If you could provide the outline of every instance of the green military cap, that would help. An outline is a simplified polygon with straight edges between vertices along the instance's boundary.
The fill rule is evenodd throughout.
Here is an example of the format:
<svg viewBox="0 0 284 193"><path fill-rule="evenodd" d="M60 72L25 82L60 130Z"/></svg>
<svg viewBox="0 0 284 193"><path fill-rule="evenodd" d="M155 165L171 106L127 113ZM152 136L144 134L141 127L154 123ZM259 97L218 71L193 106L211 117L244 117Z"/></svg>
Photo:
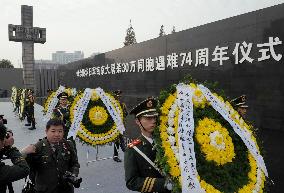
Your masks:
<svg viewBox="0 0 284 193"><path fill-rule="evenodd" d="M131 110L130 113L131 114L135 115L135 117L143 116L146 117L151 117L158 116L158 113L156 109L157 105L157 100L155 98L151 97L148 98L140 103Z"/></svg>
<svg viewBox="0 0 284 193"><path fill-rule="evenodd" d="M60 93L57 97L59 99L67 99L68 98L68 94L65 92Z"/></svg>
<svg viewBox="0 0 284 193"><path fill-rule="evenodd" d="M31 89L27 89L27 92L33 93L35 92Z"/></svg>
<svg viewBox="0 0 284 193"><path fill-rule="evenodd" d="M238 97L234 99L233 99L230 101L233 106L236 107L244 108L248 108L248 105L246 103L246 95L242 95Z"/></svg>

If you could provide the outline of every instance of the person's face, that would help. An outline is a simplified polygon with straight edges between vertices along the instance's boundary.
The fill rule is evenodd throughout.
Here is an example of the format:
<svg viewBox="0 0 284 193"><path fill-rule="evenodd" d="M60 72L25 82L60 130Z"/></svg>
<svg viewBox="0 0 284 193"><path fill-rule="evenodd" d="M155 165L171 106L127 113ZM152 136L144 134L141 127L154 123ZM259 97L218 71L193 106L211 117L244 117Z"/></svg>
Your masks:
<svg viewBox="0 0 284 193"><path fill-rule="evenodd" d="M156 116L148 117L141 116L138 121L138 118L136 118L136 123L140 128L143 132L144 129L147 133L152 134L154 130L154 129L156 126L157 117ZM143 127L141 125L142 123ZM140 123L139 121L140 119Z"/></svg>
<svg viewBox="0 0 284 193"><path fill-rule="evenodd" d="M60 105L65 106L67 105L67 99L65 98L61 98L60 101Z"/></svg>
<svg viewBox="0 0 284 193"><path fill-rule="evenodd" d="M56 143L60 142L63 138L64 134L63 126L62 125L54 126L56 125L51 125L49 129L46 129L46 133L47 139L50 143Z"/></svg>
<svg viewBox="0 0 284 193"><path fill-rule="evenodd" d="M239 107L238 109L238 113L243 117L247 116L246 115L247 109L242 107Z"/></svg>

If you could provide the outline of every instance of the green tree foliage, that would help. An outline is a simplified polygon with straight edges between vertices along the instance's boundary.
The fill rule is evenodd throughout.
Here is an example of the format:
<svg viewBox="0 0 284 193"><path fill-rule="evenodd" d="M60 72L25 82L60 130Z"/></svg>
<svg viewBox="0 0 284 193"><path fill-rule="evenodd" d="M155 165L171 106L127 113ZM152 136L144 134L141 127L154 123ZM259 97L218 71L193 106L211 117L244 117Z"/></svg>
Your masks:
<svg viewBox="0 0 284 193"><path fill-rule="evenodd" d="M125 43L124 41L124 46L127 46L137 43L136 40L135 33L131 23L131 19L130 21L130 25L126 32Z"/></svg>
<svg viewBox="0 0 284 193"><path fill-rule="evenodd" d="M0 68L14 68L14 67L11 62L11 61L5 59L1 59L3 60L0 60Z"/></svg>
<svg viewBox="0 0 284 193"><path fill-rule="evenodd" d="M164 25L161 25L159 36L160 37L166 35L164 29Z"/></svg>

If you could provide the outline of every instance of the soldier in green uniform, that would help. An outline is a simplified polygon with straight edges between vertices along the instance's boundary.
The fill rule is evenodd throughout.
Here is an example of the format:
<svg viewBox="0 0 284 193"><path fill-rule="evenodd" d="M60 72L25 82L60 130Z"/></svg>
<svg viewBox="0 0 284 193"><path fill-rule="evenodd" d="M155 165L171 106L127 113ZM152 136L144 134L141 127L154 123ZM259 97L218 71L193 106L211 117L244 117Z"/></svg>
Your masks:
<svg viewBox="0 0 284 193"><path fill-rule="evenodd" d="M141 192L169 193L171 189L171 185L161 174L158 170L154 163L156 156L156 152L154 148L154 144L152 136L155 127L158 114L156 110L157 101L153 98L149 98L142 102L132 109L130 113L131 114L135 115L135 121L141 130L141 134L138 138L128 145L128 147L126 150L124 160L125 174L126 186L131 190Z"/></svg>
<svg viewBox="0 0 284 193"><path fill-rule="evenodd" d="M21 93L22 92L21 88L18 88L17 91L16 96L15 107L14 112L18 113L20 105L20 101Z"/></svg>
<svg viewBox="0 0 284 193"><path fill-rule="evenodd" d="M73 183L66 178L66 174L72 174L76 180L79 173L79 167L78 158L76 153L72 142L67 140L63 138L64 132L63 128L64 124L61 120L56 119L52 119L47 122L46 129L46 137L35 144L26 146L22 151L23 155L27 155L26 159L34 173L35 190L39 193L74 193ZM77 183L81 184L81 180Z"/></svg>
<svg viewBox="0 0 284 193"><path fill-rule="evenodd" d="M59 99L59 104L53 111L52 118L56 118L62 120L64 124L64 138L66 139L71 125L70 120L70 112L68 102L68 94L64 92L63 92L59 94L57 98Z"/></svg>
<svg viewBox="0 0 284 193"><path fill-rule="evenodd" d="M27 129L32 130L36 129L35 124L34 108L35 98L33 94L33 92L30 88L27 92L27 97L26 101L27 101L26 105L27 121L28 123L24 125L27 126L31 126L31 127Z"/></svg>
<svg viewBox="0 0 284 193"><path fill-rule="evenodd" d="M233 106L242 117L245 118L246 116L246 114L248 106L246 103L246 95L242 95L232 100L231 101L231 102Z"/></svg>
<svg viewBox="0 0 284 193"><path fill-rule="evenodd" d="M11 187L12 189L12 182L16 181L25 177L29 174L29 168L27 163L21 154L16 147L13 147L14 141L13 135L11 131L7 131L6 127L2 124L0 124L0 160L1 158L0 167L0 191L1 193L5 193L8 185L9 190L12 192ZM6 164L2 161L5 155L6 159L10 159L13 164L12 166L8 165L4 165Z"/></svg>

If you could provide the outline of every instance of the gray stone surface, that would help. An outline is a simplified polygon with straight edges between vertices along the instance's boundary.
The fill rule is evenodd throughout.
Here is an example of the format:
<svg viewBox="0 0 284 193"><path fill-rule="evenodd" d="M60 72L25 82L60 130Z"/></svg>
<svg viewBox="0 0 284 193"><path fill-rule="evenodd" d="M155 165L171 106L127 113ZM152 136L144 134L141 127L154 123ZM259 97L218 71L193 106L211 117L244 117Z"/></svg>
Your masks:
<svg viewBox="0 0 284 193"><path fill-rule="evenodd" d="M21 8L21 25L14 25L10 24L8 25L9 39L11 41L22 42L22 52L23 58L22 56L23 70L23 76L24 84L25 88L30 88L36 90L35 78L34 61L34 43L45 43L46 39L46 29L44 28L33 27L33 8L32 6L22 5Z"/></svg>
<svg viewBox="0 0 284 193"><path fill-rule="evenodd" d="M91 163L87 166L87 161L96 160L96 148L84 145L77 141L76 140L77 145L79 161L81 165L80 171L80 175L83 179L80 189L75 190L76 193L82 192L83 193L129 193L134 192L128 190L125 185L124 176L124 169L123 162L119 163L115 162L111 159ZM45 129L45 122L41 120L43 120L42 110L43 108L39 105L35 104L35 114L37 125L36 124L37 129L32 131L28 130L24 125L26 123L25 121L21 122L18 118L12 111L12 104L9 102L0 102L0 114L4 114L8 121L7 126L14 131L15 145L20 149L29 144L33 144L40 138L45 137L44 127ZM113 146L107 145L99 148L99 157L111 157L113 152ZM14 182L13 185L16 193L19 192L24 184L24 180L19 180L21 181ZM123 152L118 153L122 159L123 157ZM89 156L87 159L87 152L89 152Z"/></svg>

